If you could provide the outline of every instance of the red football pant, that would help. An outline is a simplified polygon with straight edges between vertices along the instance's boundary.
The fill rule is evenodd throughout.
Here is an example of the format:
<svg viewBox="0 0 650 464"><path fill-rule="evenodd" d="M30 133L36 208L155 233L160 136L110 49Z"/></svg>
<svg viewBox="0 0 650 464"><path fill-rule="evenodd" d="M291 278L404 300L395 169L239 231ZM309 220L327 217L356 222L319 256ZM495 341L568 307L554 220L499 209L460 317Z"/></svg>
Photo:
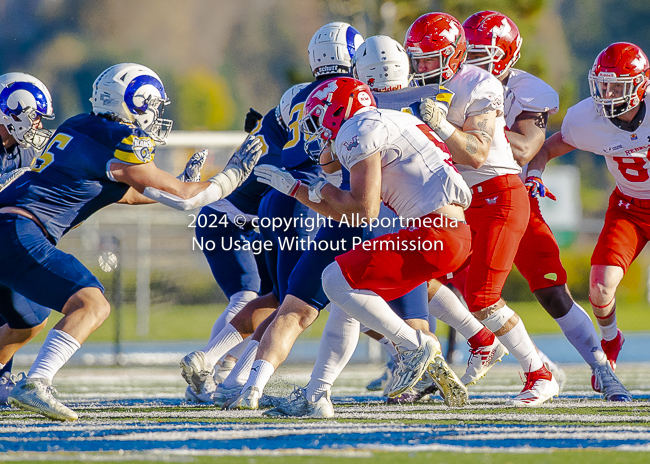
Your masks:
<svg viewBox="0 0 650 464"><path fill-rule="evenodd" d="M520 272L528 282L531 292L541 289L566 284L567 280L567 274L561 263L559 246L547 223L543 220L538 199L528 196L530 205L530 216L527 228L520 242L514 262Z"/></svg>
<svg viewBox="0 0 650 464"><path fill-rule="evenodd" d="M465 288L465 298L470 311L475 312L496 304L500 299L503 286L511 269L521 239L527 227L530 209L527 191L519 176L513 174L495 177L472 187L473 199L470 207L465 213L472 232L472 254L469 266Z"/></svg>
<svg viewBox="0 0 650 464"><path fill-rule="evenodd" d="M403 229L395 233L387 234L365 242L344 254L335 258L351 288L373 291L386 300L390 301L407 293L419 285L432 279L443 276L454 271L466 260L471 248L471 232L468 224L458 223L458 227L434 228L424 227ZM435 244L438 249L423 250ZM409 244L421 248L412 250Z"/></svg>
<svg viewBox="0 0 650 464"><path fill-rule="evenodd" d="M617 187L610 197L604 225L591 259L591 265L604 265L619 266L626 272L631 264L641 251L650 238L650 200L638 199L622 194Z"/></svg>

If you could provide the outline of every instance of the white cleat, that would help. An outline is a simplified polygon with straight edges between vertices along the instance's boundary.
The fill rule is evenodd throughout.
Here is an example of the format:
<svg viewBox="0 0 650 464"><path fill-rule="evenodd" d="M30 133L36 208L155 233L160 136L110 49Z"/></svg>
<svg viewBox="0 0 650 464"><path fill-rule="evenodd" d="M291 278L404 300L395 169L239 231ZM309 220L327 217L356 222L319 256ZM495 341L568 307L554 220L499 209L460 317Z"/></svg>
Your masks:
<svg viewBox="0 0 650 464"><path fill-rule="evenodd" d="M214 366L210 366L207 362L205 353L201 351L195 351L185 356L180 363L181 370L181 375L196 394L201 394L202 391L213 391L216 387L214 380Z"/></svg>
<svg viewBox="0 0 650 464"><path fill-rule="evenodd" d="M613 371L608 361L605 365L599 366L594 369L593 370L592 382L594 382L594 389L601 392L604 397L607 401L620 402L627 402L632 401L632 397L628 391L623 385Z"/></svg>
<svg viewBox="0 0 650 464"><path fill-rule="evenodd" d="M450 407L462 407L469 404L468 393L466 386L460 380L454 372L448 365L440 353L434 357L434 361L428 365L428 371L437 386L443 398L445 404Z"/></svg>
<svg viewBox="0 0 650 464"><path fill-rule="evenodd" d="M16 384L16 377L7 371L0 378L0 405L7 405L9 396Z"/></svg>
<svg viewBox="0 0 650 464"><path fill-rule="evenodd" d="M238 395L230 399L223 405L222 409L239 410L254 410L259 409L259 401L262 395L258 388L254 386L250 386Z"/></svg>
<svg viewBox="0 0 650 464"><path fill-rule="evenodd" d="M470 356L468 362L468 366L465 373L460 380L464 385L468 386L476 384L478 380L485 376L486 374L496 363L501 361L504 356L510 354L505 346L499 342L495 336L494 342L490 345L480 347L476 349L470 349Z"/></svg>
<svg viewBox="0 0 650 464"><path fill-rule="evenodd" d="M545 366L536 371L525 374L527 379L524 388L520 394L514 398L507 400L505 404L508 406L522 407L535 406L541 404L555 396L559 396L559 386L552 374Z"/></svg>
<svg viewBox="0 0 650 464"><path fill-rule="evenodd" d="M62 421L73 421L78 419L77 413L65 406L52 395L52 389L49 382L45 379L23 377L16 385L9 396L8 401L11 406L23 409L43 415L51 419Z"/></svg>
<svg viewBox="0 0 650 464"><path fill-rule="evenodd" d="M213 401L214 405L220 408L223 407L226 402L232 398L238 396L244 386L237 385L233 387L229 388L224 388L222 384L218 384L213 394Z"/></svg>
<svg viewBox="0 0 650 464"><path fill-rule="evenodd" d="M309 402L305 395L305 389L300 388L293 392L294 399L288 402L280 405L263 413L264 416L271 417L299 417L322 418L329 418L334 417L334 412L329 389L314 403Z"/></svg>
<svg viewBox="0 0 650 464"><path fill-rule="evenodd" d="M185 391L185 398L190 402L202 404L213 404L214 402L213 396L215 391L209 391L205 390L205 386L208 384L204 384L204 389L201 393L197 393L188 385Z"/></svg>
<svg viewBox="0 0 650 464"><path fill-rule="evenodd" d="M420 344L416 349L410 350L403 350L398 347L398 367L396 371L392 382L387 388L387 396L394 397L399 395L414 386L417 382L421 380L428 366L434 359L437 355L441 354L440 345L438 341L418 330L417 335Z"/></svg>
<svg viewBox="0 0 650 464"><path fill-rule="evenodd" d="M237 362L229 360L224 360L218 364L218 368L215 368L214 379L216 384L220 384L224 382L234 367Z"/></svg>
<svg viewBox="0 0 650 464"><path fill-rule="evenodd" d="M387 363L384 371L381 376L373 380L366 385L366 389L370 391L384 391L390 384L394 376L393 375L397 368L397 363L392 357Z"/></svg>

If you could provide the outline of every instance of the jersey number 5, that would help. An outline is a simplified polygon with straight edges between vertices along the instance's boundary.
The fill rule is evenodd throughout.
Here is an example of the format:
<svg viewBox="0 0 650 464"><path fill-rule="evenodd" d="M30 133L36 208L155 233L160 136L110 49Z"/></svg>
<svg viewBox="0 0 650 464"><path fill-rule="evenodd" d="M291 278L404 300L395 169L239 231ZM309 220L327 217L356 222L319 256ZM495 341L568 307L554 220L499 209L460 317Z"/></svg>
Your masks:
<svg viewBox="0 0 650 464"><path fill-rule="evenodd" d="M613 160L617 162L619 171L620 171L624 178L630 182L644 182L650 179L649 171L645 167L646 163L650 158L650 149L646 154L646 158L630 157L613 157Z"/></svg>
<svg viewBox="0 0 650 464"><path fill-rule="evenodd" d="M41 172L54 161L56 151L63 150L74 137L61 133L59 133L50 141L43 154L37 159L36 159L32 170L36 172Z"/></svg>

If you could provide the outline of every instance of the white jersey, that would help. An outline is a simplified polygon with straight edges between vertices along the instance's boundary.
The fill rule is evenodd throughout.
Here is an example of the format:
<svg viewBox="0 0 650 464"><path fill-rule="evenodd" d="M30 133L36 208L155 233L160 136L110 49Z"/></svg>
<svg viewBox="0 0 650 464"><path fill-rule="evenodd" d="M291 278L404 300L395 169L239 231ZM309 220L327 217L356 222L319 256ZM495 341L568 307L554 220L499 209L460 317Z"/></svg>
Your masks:
<svg viewBox="0 0 650 464"><path fill-rule="evenodd" d="M510 130L518 116L525 111L529 112L555 114L559 109L559 96L555 90L542 80L535 76L519 69L511 68L507 83L504 87L504 109L506 125L506 129ZM525 180L528 164L522 168L522 180Z"/></svg>
<svg viewBox="0 0 650 464"><path fill-rule="evenodd" d="M633 132L626 131L617 127L607 118L598 114L591 98L588 98L568 109L561 128L562 138L564 142L579 149L605 156L607 167L614 177L618 187L623 194L640 199L650 199L650 118L646 115L641 125Z"/></svg>
<svg viewBox="0 0 650 464"><path fill-rule="evenodd" d="M542 113L546 112L550 115L557 113L559 109L559 97L557 92L540 78L519 69L511 68L508 78L507 83L504 87L504 109L506 125L508 129L512 127L517 117L524 111L538 113Z"/></svg>
<svg viewBox="0 0 650 464"><path fill-rule="evenodd" d="M494 134L486 162L478 169L458 164L457 166L467 183L471 186L497 176L509 174L518 174L522 171L515 161L508 141L505 135L505 123L503 101L503 87L499 80L486 71L473 65L464 64L460 69L444 86L455 93L446 119L451 123L462 129L467 118L492 111L497 111Z"/></svg>
<svg viewBox="0 0 650 464"><path fill-rule="evenodd" d="M336 154L344 167L349 170L357 163L379 152L381 157L382 176L381 185L381 196L385 204L403 218L416 218L424 216L448 204L457 204L466 209L471 203L471 192L464 180L454 167L445 146L437 137L430 128L419 119L409 114L392 110L372 108L354 116L343 124L335 142Z"/></svg>

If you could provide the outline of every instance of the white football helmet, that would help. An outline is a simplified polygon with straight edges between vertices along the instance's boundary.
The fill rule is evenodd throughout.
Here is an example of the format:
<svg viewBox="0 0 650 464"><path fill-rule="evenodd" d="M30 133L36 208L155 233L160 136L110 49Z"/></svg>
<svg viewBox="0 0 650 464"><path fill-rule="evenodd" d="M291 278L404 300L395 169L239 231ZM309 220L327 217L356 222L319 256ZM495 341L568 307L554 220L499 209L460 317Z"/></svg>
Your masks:
<svg viewBox="0 0 650 464"><path fill-rule="evenodd" d="M156 142L164 144L171 130L173 121L161 118L164 108L169 102L162 82L158 75L148 67L133 63L123 63L112 66L100 74L93 84L93 94L91 100L94 114L109 114L139 127Z"/></svg>
<svg viewBox="0 0 650 464"><path fill-rule="evenodd" d="M38 128L40 118L52 119L54 117L52 99L47 87L38 79L28 74L17 72L0 75L0 122L14 138L19 145L24 148L33 147L38 150L42 150L52 134L49 130Z"/></svg>
<svg viewBox="0 0 650 464"><path fill-rule="evenodd" d="M380 35L367 38L356 51L353 61L353 77L367 84L371 90L380 92L396 90L408 87L410 68L409 58L403 46L389 36Z"/></svg>
<svg viewBox="0 0 650 464"><path fill-rule="evenodd" d="M323 26L315 33L310 42L308 48L310 64L314 77L332 74L349 74L351 69L352 60L358 47L364 40L361 34L357 30L347 23L341 22L333 22Z"/></svg>

